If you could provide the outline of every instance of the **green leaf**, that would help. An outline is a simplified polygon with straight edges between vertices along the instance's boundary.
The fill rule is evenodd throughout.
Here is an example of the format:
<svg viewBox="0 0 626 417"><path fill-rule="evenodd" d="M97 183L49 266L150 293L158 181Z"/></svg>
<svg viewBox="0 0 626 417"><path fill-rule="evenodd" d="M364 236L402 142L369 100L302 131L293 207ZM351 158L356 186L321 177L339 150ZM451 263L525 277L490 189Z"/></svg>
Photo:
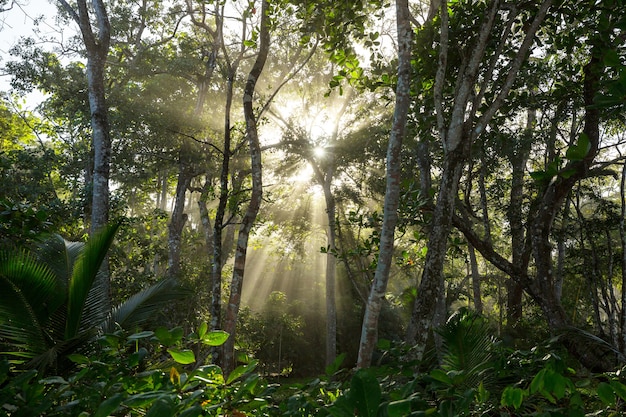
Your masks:
<svg viewBox="0 0 626 417"><path fill-rule="evenodd" d="M203 411L201 407L197 405L195 405L187 409L178 415L180 417L196 417L201 415L202 411Z"/></svg>
<svg viewBox="0 0 626 417"><path fill-rule="evenodd" d="M208 326L206 322L202 322L199 327L198 330L198 337L201 339L206 335L208 330Z"/></svg>
<svg viewBox="0 0 626 417"><path fill-rule="evenodd" d="M618 381L615 380L611 380L613 381L610 381L610 385L614 391L621 399L626 401L626 385L623 384Z"/></svg>
<svg viewBox="0 0 626 417"><path fill-rule="evenodd" d="M112 414L118 407L122 402L124 398L123 398L122 394L118 393L102 402L96 411L93 415L93 417L106 417Z"/></svg>
<svg viewBox="0 0 626 417"><path fill-rule="evenodd" d="M524 398L527 392L523 389L515 387L507 386L502 393L501 400L501 406L508 407L513 406L516 410L520 408Z"/></svg>
<svg viewBox="0 0 626 417"><path fill-rule="evenodd" d="M91 362L89 358L84 355L76 353L72 354L67 355L67 358L72 362L78 364L88 364Z"/></svg>
<svg viewBox="0 0 626 417"><path fill-rule="evenodd" d="M139 365L143 359L147 356L148 352L144 347L141 347L140 349L130 355L129 356L127 361L129 366L132 367Z"/></svg>
<svg viewBox="0 0 626 417"><path fill-rule="evenodd" d="M404 399L402 400L394 401L389 403L387 407L387 413L389 417L403 417L409 415L411 411L411 399Z"/></svg>
<svg viewBox="0 0 626 417"><path fill-rule="evenodd" d="M611 49L607 51L606 52L603 58L604 65L608 67L613 67L617 68L621 66L621 62L618 54L616 50L615 49Z"/></svg>
<svg viewBox="0 0 626 417"><path fill-rule="evenodd" d="M598 396L602 402L608 405L612 405L615 404L615 394L613 388L607 383L601 382L596 389Z"/></svg>
<svg viewBox="0 0 626 417"><path fill-rule="evenodd" d="M226 384L229 385L237 379L256 368L258 361L254 360L256 361L253 361L249 364L240 366L236 368L231 372L226 381Z"/></svg>
<svg viewBox="0 0 626 417"><path fill-rule="evenodd" d="M447 385L451 385L452 384L452 380L444 370L437 368L430 372L430 377L434 379Z"/></svg>
<svg viewBox="0 0 626 417"><path fill-rule="evenodd" d="M229 334L222 330L215 330L207 333L202 337L202 343L209 346L220 346L225 343L229 336Z"/></svg>
<svg viewBox="0 0 626 417"><path fill-rule="evenodd" d="M359 412L359 416L369 417L373 417L377 415L382 395L380 385L372 372L367 369L361 369L353 376L349 393L350 397L354 402Z"/></svg>
<svg viewBox="0 0 626 417"><path fill-rule="evenodd" d="M546 369L543 369L537 373L533 379L530 386L530 393L532 394L544 389L544 379L546 371Z"/></svg>
<svg viewBox="0 0 626 417"><path fill-rule="evenodd" d="M576 144L572 145L567 149L566 154L566 158L571 161L580 161L584 159L588 153L591 148L591 144L588 136L583 132L579 137Z"/></svg>
<svg viewBox="0 0 626 417"><path fill-rule="evenodd" d="M148 411L144 417L170 417L174 415L174 408L170 401L162 398L157 401L154 404Z"/></svg>
<svg viewBox="0 0 626 417"><path fill-rule="evenodd" d="M182 350L171 348L167 350L175 361L180 364L189 364L195 362L195 356L192 350L186 349L180 349Z"/></svg>
<svg viewBox="0 0 626 417"><path fill-rule="evenodd" d="M119 224L106 226L91 237L82 250L74 265L68 286L67 319L65 329L65 339L67 340L76 336L80 328L83 312L88 295L93 285L100 268L113 241Z"/></svg>
<svg viewBox="0 0 626 417"><path fill-rule="evenodd" d="M128 340L133 342L142 339L150 337L154 335L154 332L150 331L143 331L131 335L127 337Z"/></svg>

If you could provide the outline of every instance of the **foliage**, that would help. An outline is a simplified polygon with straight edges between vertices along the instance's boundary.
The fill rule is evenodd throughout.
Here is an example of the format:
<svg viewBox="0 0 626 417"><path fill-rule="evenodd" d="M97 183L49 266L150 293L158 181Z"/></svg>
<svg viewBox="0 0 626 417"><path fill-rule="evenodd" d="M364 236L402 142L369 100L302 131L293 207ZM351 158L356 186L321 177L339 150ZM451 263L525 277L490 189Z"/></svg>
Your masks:
<svg viewBox="0 0 626 417"><path fill-rule="evenodd" d="M4 354L11 359L11 364L23 364L28 368L38 368L57 367L66 355L86 348L89 341L100 332L110 330L116 327L133 328L149 320L164 303L182 295L181 291L175 289L172 281L163 281L135 294L124 302L112 309L104 303L102 277L99 271L119 226L113 225L105 228L90 239L87 243L66 241L58 235L53 236L43 243L35 254L22 251L4 252L0 258L0 341Z"/></svg>
<svg viewBox="0 0 626 417"><path fill-rule="evenodd" d="M192 348L198 345L216 346L222 344L229 335L219 331L207 332L206 324L193 333L184 338L181 329L160 329L129 334L121 330L98 337L95 353L89 355L73 354L68 357L75 365L73 371L65 376L49 376L38 374L35 370L19 373L13 371L6 360L0 361L0 400L5 416L32 416L36 415L65 416L91 415L96 416L122 415L171 416L211 416L226 415L241 416L249 415L266 416L269 403L265 397L271 388L254 373L255 362L237 368L229 375L223 375L220 368L214 365L188 366L196 360Z"/></svg>

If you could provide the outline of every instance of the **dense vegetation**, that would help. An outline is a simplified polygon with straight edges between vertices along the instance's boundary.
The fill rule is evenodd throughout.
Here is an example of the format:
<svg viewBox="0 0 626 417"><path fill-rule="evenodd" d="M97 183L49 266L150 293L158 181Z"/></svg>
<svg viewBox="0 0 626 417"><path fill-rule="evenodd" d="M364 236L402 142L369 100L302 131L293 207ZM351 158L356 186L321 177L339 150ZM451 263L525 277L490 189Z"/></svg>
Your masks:
<svg viewBox="0 0 626 417"><path fill-rule="evenodd" d="M49 1L53 13L39 17L24 2L0 0L1 37L20 19L33 23L32 34L21 36L2 56L3 75L11 80L0 97L0 415L15 416L257 416L481 416L504 415L553 416L620 415L626 412L626 239L626 3L621 0L550 0L515 2L492 0L372 1L236 0Z"/></svg>

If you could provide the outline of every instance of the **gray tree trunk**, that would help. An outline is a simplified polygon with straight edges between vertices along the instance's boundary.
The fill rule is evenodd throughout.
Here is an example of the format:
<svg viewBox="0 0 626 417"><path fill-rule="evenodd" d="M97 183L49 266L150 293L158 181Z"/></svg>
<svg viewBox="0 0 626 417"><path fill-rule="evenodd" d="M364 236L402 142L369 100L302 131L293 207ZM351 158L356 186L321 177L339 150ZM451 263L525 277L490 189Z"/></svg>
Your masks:
<svg viewBox="0 0 626 417"><path fill-rule="evenodd" d="M447 238L451 227L460 176L469 155L472 142L481 134L494 115L502 105L512 86L521 65L525 61L530 47L533 43L534 35L542 22L551 4L551 0L544 0L530 24L518 51L507 72L499 75L501 87L496 97L478 119L475 116L486 86L478 82L478 73L484 58L488 40L494 36L492 30L502 3L496 0L490 3L490 8L485 17L464 69L460 74L455 91L454 104L446 127L443 111L443 89L448 49L448 33L447 2L443 0L441 4L441 21L439 67L436 75L434 96L438 130L444 151L444 167L432 219L425 265L411 319L407 331L407 342L414 345L412 356L421 360L432 326L438 297L443 297L443 268L447 246ZM511 25L516 15L510 13L507 28ZM507 42L508 29L502 35L500 42ZM493 73L493 67L484 69L488 75ZM491 75L484 78L491 81Z"/></svg>
<svg viewBox="0 0 626 417"><path fill-rule="evenodd" d="M234 369L235 363L234 349L236 334L236 325L241 302L241 298L249 236L252 227L256 219L262 200L262 165L261 152L258 134L256 117L254 113L253 100L256 84L263 70L268 56L270 39L269 31L268 0L262 1L259 41L259 50L256 60L251 69L244 89L243 102L244 114L246 122L246 135L249 143L252 175L252 192L249 204L241 223L238 234L233 273L228 304L226 310L224 329L230 335L225 344L222 366L226 376Z"/></svg>
<svg viewBox="0 0 626 417"><path fill-rule="evenodd" d="M110 130L108 118L108 108L106 103L105 70L110 43L110 24L105 5L103 0L94 0L90 2L94 12L96 28L94 29L89 12L89 7L86 0L77 0L75 9L65 0L58 0L60 5L65 9L79 26L86 51L87 59L86 71L92 131L92 146L94 154L93 174L91 178L92 182L92 199L90 235L107 225L109 218L109 209L110 199L109 184L111 153L111 145ZM108 296L104 303L106 309L110 306L110 277L108 271L108 259L104 259L102 267L104 272L102 281L103 293Z"/></svg>
<svg viewBox="0 0 626 417"><path fill-rule="evenodd" d="M384 204L383 224L380 239L380 248L374 278L366 306L363 322L357 364L357 369L371 366L372 356L377 343L378 331L378 321L387 286L394 249L394 237L398 216L397 212L400 187L401 162L400 155L402 144L406 131L407 116L410 104L411 54L413 40L410 14L408 0L396 0L396 9L398 48L398 79L396 89L396 98L392 129L387 151L386 172L386 186Z"/></svg>

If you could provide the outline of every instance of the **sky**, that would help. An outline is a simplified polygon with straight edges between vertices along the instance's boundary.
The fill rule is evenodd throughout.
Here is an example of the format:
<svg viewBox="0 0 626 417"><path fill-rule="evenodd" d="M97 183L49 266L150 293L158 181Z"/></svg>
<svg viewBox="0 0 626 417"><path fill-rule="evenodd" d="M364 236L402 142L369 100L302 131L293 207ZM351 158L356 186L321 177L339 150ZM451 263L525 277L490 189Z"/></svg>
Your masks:
<svg viewBox="0 0 626 417"><path fill-rule="evenodd" d="M61 35L54 26L53 22L56 15L56 6L53 1L45 0L10 0L11 8L0 13L0 67L10 60L9 50L18 42L21 37L31 36L36 37L36 31L37 27L41 36L49 37L53 36L57 37ZM0 91L8 91L10 88L10 78L0 70ZM32 107L40 100L41 94L34 93L29 96L27 106ZM34 24L36 19L41 19L39 25Z"/></svg>

